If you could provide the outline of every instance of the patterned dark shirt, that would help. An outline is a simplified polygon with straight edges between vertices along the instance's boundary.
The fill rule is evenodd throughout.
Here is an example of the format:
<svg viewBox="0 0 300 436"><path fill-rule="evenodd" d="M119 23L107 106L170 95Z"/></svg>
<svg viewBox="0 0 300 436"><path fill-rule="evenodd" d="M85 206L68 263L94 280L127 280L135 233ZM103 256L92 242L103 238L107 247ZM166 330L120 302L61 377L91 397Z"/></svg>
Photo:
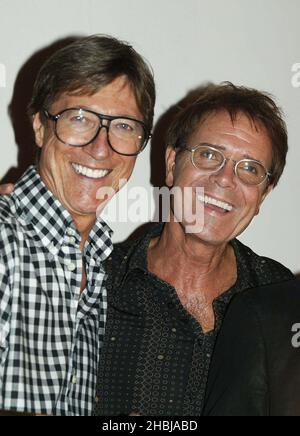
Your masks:
<svg viewBox="0 0 300 436"><path fill-rule="evenodd" d="M197 416L201 414L211 359L214 348L215 340L227 308L234 295L247 289L262 285L290 280L294 277L291 272L280 264L268 258L260 257L237 240L232 241L237 261L238 277L235 285L216 299L213 304L216 320L215 330L205 335L200 325L183 307L174 288L147 270L147 253L150 241L162 233L163 225L156 225L138 242L117 245L107 264L109 276L108 285L108 315L104 347L102 353L97 388L97 402L94 414L108 416L127 415L133 412L146 416Z"/></svg>
<svg viewBox="0 0 300 436"><path fill-rule="evenodd" d="M105 223L97 221L91 232L82 254L80 247L80 236L74 225L70 215L53 196L43 183L35 168L31 167L17 185L14 194L0 198L0 409L41 414L72 415L91 415L93 409L100 350L103 340L107 306L106 290L103 285L105 277L103 262L112 252L111 231ZM83 265L84 262L88 283L87 288L80 294Z"/></svg>

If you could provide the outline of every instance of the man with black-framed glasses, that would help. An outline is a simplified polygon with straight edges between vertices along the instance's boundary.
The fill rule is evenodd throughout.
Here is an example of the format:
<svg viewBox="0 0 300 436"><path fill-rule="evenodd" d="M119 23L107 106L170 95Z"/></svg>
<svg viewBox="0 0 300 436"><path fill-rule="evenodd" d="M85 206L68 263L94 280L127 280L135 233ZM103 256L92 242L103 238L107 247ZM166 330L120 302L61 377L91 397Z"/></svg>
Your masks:
<svg viewBox="0 0 300 436"><path fill-rule="evenodd" d="M137 157L147 145L152 127L155 98L155 88L152 73L140 55L129 45L110 37L98 35L80 39L55 53L43 66L37 78L29 111L40 155L38 167L30 167L18 183L12 195L0 198L0 407L1 411L54 415L91 415L94 403L97 371L105 327L107 304L104 262L112 251L111 230L96 214L101 202L97 193L102 187L111 187L116 193L120 187L120 180L129 180Z"/></svg>
<svg viewBox="0 0 300 436"><path fill-rule="evenodd" d="M57 139L67 145L74 147L84 147L95 141L101 130L104 129L107 131L107 140L110 147L117 153L126 156L136 156L143 151L150 137L147 127L142 121L127 117L113 116L103 115L88 109L76 108L69 108L56 115L51 115L47 110L43 110L45 115L49 120L55 121L55 132Z"/></svg>

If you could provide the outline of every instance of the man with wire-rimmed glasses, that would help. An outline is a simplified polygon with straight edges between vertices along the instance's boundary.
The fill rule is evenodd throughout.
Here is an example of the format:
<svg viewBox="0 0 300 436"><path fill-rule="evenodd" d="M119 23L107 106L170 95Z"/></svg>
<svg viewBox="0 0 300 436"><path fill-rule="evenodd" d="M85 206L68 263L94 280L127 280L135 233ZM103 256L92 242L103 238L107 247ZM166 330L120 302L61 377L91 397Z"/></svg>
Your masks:
<svg viewBox="0 0 300 436"><path fill-rule="evenodd" d="M155 226L137 242L117 245L108 268L108 315L98 383L96 413L100 415L123 415L130 414L152 416L196 416L202 413L209 369L216 339L221 328L224 316L234 296L254 287L292 280L292 272L274 260L259 256L237 239L258 213L265 198L277 184L284 169L288 147L286 127L279 109L271 97L258 91L225 83L208 89L197 101L182 110L173 122L167 137L166 164L166 184L173 189L192 188L194 211L201 203L204 216L204 226L198 231L191 233L185 229L193 223L180 219L179 214L185 197L175 196L170 210L170 222ZM234 327L238 337L239 327L237 323Z"/></svg>
<svg viewBox="0 0 300 436"><path fill-rule="evenodd" d="M96 213L101 201L96 197L100 187L112 187L117 193L120 180L129 180L137 157L147 145L152 127L155 98L155 89L152 73L143 58L129 45L110 37L96 36L80 39L55 53L43 66L37 78L29 111L40 155L37 167L30 167L18 183L12 195L0 198L0 408L4 414L8 411L13 412L52 415L91 415L94 403L97 371L105 327L107 304L104 263L112 251L111 230L101 219L96 219Z"/></svg>

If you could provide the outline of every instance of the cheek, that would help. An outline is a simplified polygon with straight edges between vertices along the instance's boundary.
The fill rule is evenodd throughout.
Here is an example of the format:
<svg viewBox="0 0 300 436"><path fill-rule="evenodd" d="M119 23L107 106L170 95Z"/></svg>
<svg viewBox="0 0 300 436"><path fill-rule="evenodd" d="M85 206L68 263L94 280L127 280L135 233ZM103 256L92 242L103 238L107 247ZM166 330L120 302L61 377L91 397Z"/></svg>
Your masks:
<svg viewBox="0 0 300 436"><path fill-rule="evenodd" d="M73 170L71 166L71 162L80 162L79 150L73 150L61 144L56 141L50 141L43 147L41 156L39 164L40 171L46 176L48 180L51 179L53 183L57 186L58 183L62 183L64 185L64 189L74 190L73 177L75 177Z"/></svg>
<svg viewBox="0 0 300 436"><path fill-rule="evenodd" d="M39 167L42 169L48 169L48 170L53 167L55 168L54 161L55 163L56 150L55 145L50 142L52 141L50 141L43 145L43 146L41 150L41 157L39 163Z"/></svg>
<svg viewBox="0 0 300 436"><path fill-rule="evenodd" d="M67 146L66 146L58 141L52 134L44 143L42 147L42 152L41 150L42 156L43 156L47 159L51 159L52 160L59 157L60 159L64 159L64 155L69 155L68 151Z"/></svg>
<svg viewBox="0 0 300 436"><path fill-rule="evenodd" d="M120 174L125 178L129 179L134 169L136 161L136 158L128 157L126 159L126 157L120 161L119 168L120 166Z"/></svg>
<svg viewBox="0 0 300 436"><path fill-rule="evenodd" d="M263 197L261 192L256 189L258 188L253 188L253 190L251 189L247 189L243 192L243 196L245 204L245 209L250 213L257 214L259 210L262 200Z"/></svg>
<svg viewBox="0 0 300 436"><path fill-rule="evenodd" d="M204 184L207 177L199 177L199 171L192 165L190 161L186 160L175 166L173 174L173 186L187 187L192 186L196 186L200 187L208 185L206 181L206 185Z"/></svg>
<svg viewBox="0 0 300 436"><path fill-rule="evenodd" d="M127 158L122 159L117 163L115 163L113 172L112 173L112 182L113 188L117 191L123 187L123 186L130 178L134 169L136 158L129 157Z"/></svg>

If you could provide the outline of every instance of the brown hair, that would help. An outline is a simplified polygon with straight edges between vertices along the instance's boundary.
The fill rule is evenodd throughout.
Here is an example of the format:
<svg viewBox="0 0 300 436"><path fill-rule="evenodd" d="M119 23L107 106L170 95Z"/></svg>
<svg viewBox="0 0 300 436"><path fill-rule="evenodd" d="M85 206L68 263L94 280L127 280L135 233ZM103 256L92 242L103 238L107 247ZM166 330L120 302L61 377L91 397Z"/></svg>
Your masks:
<svg viewBox="0 0 300 436"><path fill-rule="evenodd" d="M149 65L130 45L115 38L103 35L95 35L85 38L80 38L73 43L59 50L47 60L40 70L36 80L31 101L28 110L30 116L50 107L64 92L78 92L78 95L95 93L104 86L109 84L118 77L126 75L134 91L138 106L144 118L144 122L150 131L153 125L155 98L155 87L153 75Z"/></svg>
<svg viewBox="0 0 300 436"><path fill-rule="evenodd" d="M208 86L201 96L177 115L170 128L167 137L167 144L171 145L179 150L185 147L190 137L204 118L212 113L224 110L228 112L234 124L239 113L247 115L254 125L261 123L265 128L271 140L273 149L273 153L270 182L274 187L277 185L285 167L288 148L288 141L287 128L281 110L276 104L271 95L249 88L236 86L229 82L225 82L220 85L212 85Z"/></svg>

